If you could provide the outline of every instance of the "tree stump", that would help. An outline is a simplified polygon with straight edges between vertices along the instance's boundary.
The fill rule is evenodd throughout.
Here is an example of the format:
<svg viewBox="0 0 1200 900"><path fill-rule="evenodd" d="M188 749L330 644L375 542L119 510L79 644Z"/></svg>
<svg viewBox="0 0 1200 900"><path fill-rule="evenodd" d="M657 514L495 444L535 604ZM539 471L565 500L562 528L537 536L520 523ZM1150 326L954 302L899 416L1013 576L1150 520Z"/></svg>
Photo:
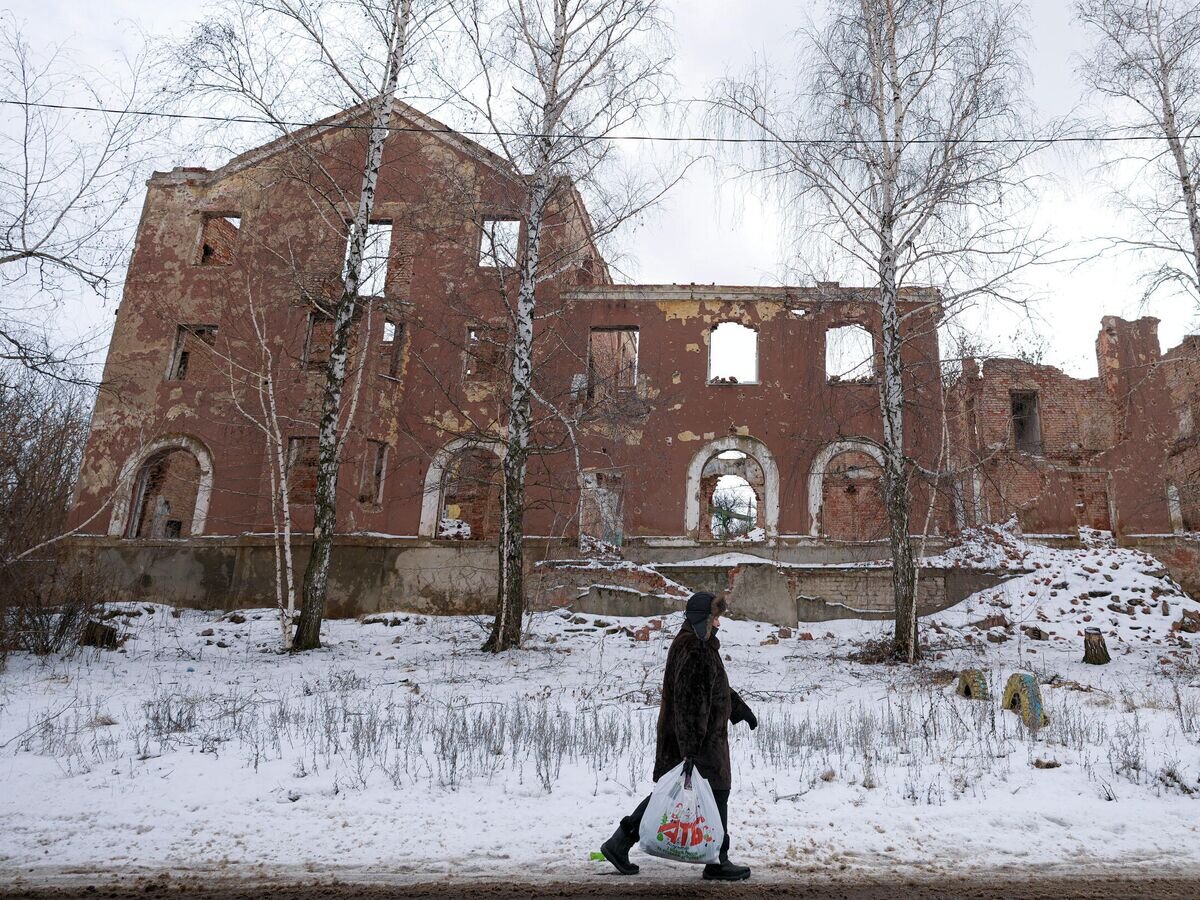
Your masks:
<svg viewBox="0 0 1200 900"><path fill-rule="evenodd" d="M93 620L88 620L85 625L78 641L81 646L87 646L105 649L117 649L121 643L116 629L109 625Z"/></svg>
<svg viewBox="0 0 1200 900"><path fill-rule="evenodd" d="M1099 628L1093 627L1087 627L1084 634L1084 653L1083 662L1095 665L1103 665L1109 663L1111 659L1103 634Z"/></svg>

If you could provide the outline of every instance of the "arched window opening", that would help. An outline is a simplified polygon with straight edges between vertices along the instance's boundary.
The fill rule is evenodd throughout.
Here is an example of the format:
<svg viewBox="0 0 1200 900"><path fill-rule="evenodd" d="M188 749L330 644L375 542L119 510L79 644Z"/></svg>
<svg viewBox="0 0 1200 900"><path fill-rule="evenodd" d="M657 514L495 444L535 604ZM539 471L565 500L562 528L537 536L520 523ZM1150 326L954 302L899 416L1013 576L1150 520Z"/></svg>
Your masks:
<svg viewBox="0 0 1200 900"><path fill-rule="evenodd" d="M765 540L761 509L765 483L763 469L757 460L740 450L729 449L713 455L703 467L700 483L703 512L700 538L714 540Z"/></svg>
<svg viewBox="0 0 1200 900"><path fill-rule="evenodd" d="M476 447L459 452L447 467L443 484L441 513L437 533L438 538L457 540L486 540L497 536L501 511L501 485L500 460L491 449Z"/></svg>
<svg viewBox="0 0 1200 900"><path fill-rule="evenodd" d="M163 539L177 539L191 536L201 477L201 469L196 457L187 449L171 448L152 455L142 464L134 483L130 518L126 536L132 538Z"/></svg>
<svg viewBox="0 0 1200 900"><path fill-rule="evenodd" d="M753 529L757 527L757 496L747 480L737 475L722 475L718 479L710 500L711 521L710 526L714 540L730 540L748 536Z"/></svg>
<svg viewBox="0 0 1200 900"><path fill-rule="evenodd" d="M710 333L709 350L709 371L708 380L710 384L733 384L758 383L757 330L734 322L722 322L713 327Z"/></svg>
<svg viewBox="0 0 1200 900"><path fill-rule="evenodd" d="M826 335L826 376L829 383L844 382L859 383L872 381L876 376L874 339L870 331L858 324L827 329Z"/></svg>

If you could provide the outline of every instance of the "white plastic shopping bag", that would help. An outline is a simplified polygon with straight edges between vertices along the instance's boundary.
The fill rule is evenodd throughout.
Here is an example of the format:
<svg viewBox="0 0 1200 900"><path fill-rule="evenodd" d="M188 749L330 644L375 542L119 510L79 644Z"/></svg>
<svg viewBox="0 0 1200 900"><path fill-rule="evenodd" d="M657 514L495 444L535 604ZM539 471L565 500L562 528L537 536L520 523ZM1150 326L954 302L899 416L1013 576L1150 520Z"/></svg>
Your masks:
<svg viewBox="0 0 1200 900"><path fill-rule="evenodd" d="M684 763L681 763L658 780L640 825L640 846L648 854L678 861L703 864L718 862L720 848L725 837L718 808L710 785L697 771L684 775Z"/></svg>

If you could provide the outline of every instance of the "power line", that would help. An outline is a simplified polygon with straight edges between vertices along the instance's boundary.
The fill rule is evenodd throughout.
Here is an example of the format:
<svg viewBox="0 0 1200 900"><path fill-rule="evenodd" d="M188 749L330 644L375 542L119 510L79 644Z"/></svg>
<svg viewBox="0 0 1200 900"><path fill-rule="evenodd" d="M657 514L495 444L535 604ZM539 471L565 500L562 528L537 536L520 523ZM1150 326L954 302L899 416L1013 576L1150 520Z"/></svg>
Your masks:
<svg viewBox="0 0 1200 900"><path fill-rule="evenodd" d="M372 130L373 126L364 124L276 120L250 116L223 116L193 113L184 113L0 99L0 104L23 107L169 119L226 123L281 126L291 128L321 127L331 130ZM707 135L586 135L576 137L580 140L594 141L603 140L639 142L762 144L805 145L869 145L890 143L884 139L826 138L730 137ZM1051 137L977 138L959 138L948 140L933 138L905 139L904 144L920 145L957 144L993 144L1040 145L1165 140L1162 136L1141 134L1124 136L1106 135L1070 135ZM387 131L397 133L439 133L473 137L527 138L533 139L552 138L557 136L531 132L457 129L445 126L439 128L389 125ZM1183 140L1191 140L1196 135L1186 135Z"/></svg>

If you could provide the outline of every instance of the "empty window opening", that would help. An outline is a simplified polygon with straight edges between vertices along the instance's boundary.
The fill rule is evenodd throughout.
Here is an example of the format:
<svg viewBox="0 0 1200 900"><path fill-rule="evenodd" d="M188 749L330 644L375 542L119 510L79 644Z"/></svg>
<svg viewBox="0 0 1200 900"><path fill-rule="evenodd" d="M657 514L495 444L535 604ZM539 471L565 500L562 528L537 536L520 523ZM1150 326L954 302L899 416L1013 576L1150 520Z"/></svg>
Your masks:
<svg viewBox="0 0 1200 900"><path fill-rule="evenodd" d="M131 517L127 533L128 538L175 539L189 536L195 509L200 477L200 468L195 456L188 450L174 448L154 455L142 465L135 483Z"/></svg>
<svg viewBox="0 0 1200 900"><path fill-rule="evenodd" d="M589 333L588 380L588 399L598 399L627 395L637 389L639 332L637 328L594 328Z"/></svg>
<svg viewBox="0 0 1200 900"><path fill-rule="evenodd" d="M759 461L741 450L729 449L713 455L705 464L701 472L700 493L701 518L700 539L752 541L765 539L765 533L761 519L761 510L765 487L764 471Z"/></svg>
<svg viewBox="0 0 1200 900"><path fill-rule="evenodd" d="M359 295L363 297L381 297L385 295L392 240L392 223L388 221L369 223L363 250L362 265L360 270ZM351 245L349 235L347 241L345 263L348 267Z"/></svg>
<svg viewBox="0 0 1200 900"><path fill-rule="evenodd" d="M750 536L751 532L757 527L757 497L753 489L745 478L735 475L720 475L710 499L711 529L713 537L718 540L728 540Z"/></svg>
<svg viewBox="0 0 1200 900"><path fill-rule="evenodd" d="M481 267L502 268L515 268L519 255L520 230L521 220L503 219L483 219L479 253L479 263Z"/></svg>
<svg viewBox="0 0 1200 900"><path fill-rule="evenodd" d="M474 381L496 381L500 378L505 357L504 333L502 329L483 325L472 325L467 328L464 357L464 378Z"/></svg>
<svg viewBox="0 0 1200 900"><path fill-rule="evenodd" d="M388 319L384 323L381 358L382 370L387 376L395 378L399 375L402 359L401 355L405 330L405 324Z"/></svg>
<svg viewBox="0 0 1200 900"><path fill-rule="evenodd" d="M304 353L304 364L311 368L319 368L324 366L329 362L333 340L334 322L333 318L324 313L315 311L309 314Z"/></svg>
<svg viewBox="0 0 1200 900"><path fill-rule="evenodd" d="M1010 393L1014 444L1018 451L1035 453L1041 450L1041 441L1038 402L1038 395L1036 391L1014 391Z"/></svg>
<svg viewBox="0 0 1200 900"><path fill-rule="evenodd" d="M240 231L240 217L232 215L228 216L206 214L203 219L200 247L197 261L200 265L227 266L233 262L235 248Z"/></svg>
<svg viewBox="0 0 1200 900"><path fill-rule="evenodd" d="M826 374L828 382L869 382L875 378L875 357L874 340L870 331L858 325L852 325L827 329L826 334Z"/></svg>
<svg viewBox="0 0 1200 900"><path fill-rule="evenodd" d="M217 325L180 325L177 329L176 339L167 373L168 380L186 380L191 369L195 375L193 356L210 357L216 340Z"/></svg>
<svg viewBox="0 0 1200 900"><path fill-rule="evenodd" d="M598 541L614 547L621 545L623 537L623 473L618 470L594 470L583 473L580 503L580 514L579 530L582 547L590 541Z"/></svg>
<svg viewBox="0 0 1200 900"><path fill-rule="evenodd" d="M319 445L317 437L291 437L288 443L288 479L289 501L294 504L310 504L314 503L319 461Z"/></svg>
<svg viewBox="0 0 1200 900"><path fill-rule="evenodd" d="M360 482L360 502L365 505L378 506L382 504L384 482L388 450L388 443L374 440L367 440L364 454L362 475Z"/></svg>
<svg viewBox="0 0 1200 900"><path fill-rule="evenodd" d="M457 455L446 471L443 490L442 510L437 537L458 540L484 540L494 537L498 533L501 502L500 460L490 449L477 448L464 451Z"/></svg>
<svg viewBox="0 0 1200 900"><path fill-rule="evenodd" d="M756 383L758 378L757 360L757 330L734 322L724 322L715 326L710 333L708 381L713 384Z"/></svg>

